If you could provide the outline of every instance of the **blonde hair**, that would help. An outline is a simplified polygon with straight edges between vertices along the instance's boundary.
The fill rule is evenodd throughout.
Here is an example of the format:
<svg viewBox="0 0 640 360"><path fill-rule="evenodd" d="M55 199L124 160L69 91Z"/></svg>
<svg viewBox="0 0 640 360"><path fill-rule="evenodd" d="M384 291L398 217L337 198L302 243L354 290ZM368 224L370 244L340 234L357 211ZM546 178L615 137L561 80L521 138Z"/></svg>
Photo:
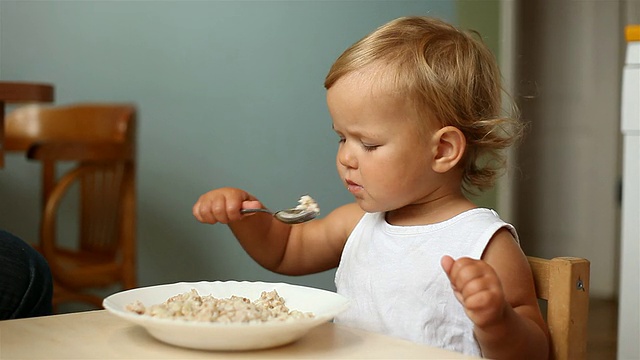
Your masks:
<svg viewBox="0 0 640 360"><path fill-rule="evenodd" d="M333 64L325 80L325 88L329 89L339 79L347 74L373 64L381 65L386 79L390 77L393 92L409 101L421 119L434 119L440 127L455 126L465 135L467 146L462 161L463 172L462 187L468 192L490 188L506 166L506 157L503 151L520 138L523 127L516 117L504 116L501 106L502 89L499 68L493 55L476 33L462 31L438 19L427 17L403 17L385 24L347 49ZM515 104L510 111L516 113Z"/></svg>

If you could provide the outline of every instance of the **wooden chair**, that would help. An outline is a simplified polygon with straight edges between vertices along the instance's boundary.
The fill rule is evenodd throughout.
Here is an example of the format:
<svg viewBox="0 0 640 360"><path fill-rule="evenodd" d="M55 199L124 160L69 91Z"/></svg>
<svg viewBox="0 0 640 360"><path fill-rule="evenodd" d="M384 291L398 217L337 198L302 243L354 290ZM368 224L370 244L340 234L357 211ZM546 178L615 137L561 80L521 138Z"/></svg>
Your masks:
<svg viewBox="0 0 640 360"><path fill-rule="evenodd" d="M532 270L537 295L539 299L546 300L546 321L549 328L551 343L551 358L558 360L577 360L586 359L588 310L589 304L589 291L590 263L586 259L571 257L559 257L548 260L534 257L527 257Z"/></svg>
<svg viewBox="0 0 640 360"><path fill-rule="evenodd" d="M101 308L102 298L86 290L119 284L125 289L136 287L136 218L135 175L136 109L128 104L77 104L66 106L28 106L16 109L6 117L5 132L5 147L7 151L25 151L28 158L42 163L42 188L43 208L40 221L40 240L35 246L48 261L54 278L54 308L64 302L85 302ZM57 177L56 171L71 168L63 174Z"/></svg>

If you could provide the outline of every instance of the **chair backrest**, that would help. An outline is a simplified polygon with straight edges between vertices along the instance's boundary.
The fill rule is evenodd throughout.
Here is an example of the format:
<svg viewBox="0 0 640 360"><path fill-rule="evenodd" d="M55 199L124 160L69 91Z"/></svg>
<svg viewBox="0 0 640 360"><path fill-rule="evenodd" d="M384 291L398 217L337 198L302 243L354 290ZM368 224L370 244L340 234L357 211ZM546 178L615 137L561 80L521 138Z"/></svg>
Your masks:
<svg viewBox="0 0 640 360"><path fill-rule="evenodd" d="M76 290L85 287L99 287L121 282L125 288L132 288L136 284L135 269L135 166L136 108L129 104L100 104L87 103L64 106L26 106L15 110L6 116L5 143L7 151L25 151L28 158L42 162L42 186L43 208L38 248L49 262L55 281L62 287ZM76 194L78 201L78 245L72 252L59 244L57 226L60 208L68 194ZM58 177L56 173L61 162L75 164L75 167ZM93 303L100 305L101 300L94 299ZM73 261L74 266L69 266L68 261Z"/></svg>
<svg viewBox="0 0 640 360"><path fill-rule="evenodd" d="M533 274L538 299L546 300L546 320L550 333L552 358L558 360L577 360L586 359L588 310L589 306L589 295L590 263L587 259L572 257L559 257L548 260L534 257L527 257Z"/></svg>
<svg viewBox="0 0 640 360"><path fill-rule="evenodd" d="M31 145L37 142L53 141L108 142L133 142L135 135L135 126L131 126L131 119L135 113L135 107L125 104L109 104L88 103L65 106L48 106L32 105L21 107L8 114L5 120L6 137L4 146L6 151L27 151Z"/></svg>
<svg viewBox="0 0 640 360"><path fill-rule="evenodd" d="M46 143L50 146L55 143L62 144L67 154L54 155L53 161L75 161L88 149L82 148L82 144L103 144L107 147L111 144L123 144L131 147L131 153L135 154L136 124L136 108L129 104L89 103L83 103L64 106L52 106L30 105L18 108L7 115L5 119L5 152L33 152L33 145ZM43 161L42 191L43 203L49 195L55 179L55 168L52 161ZM76 151L68 147L73 143L78 143ZM93 150L94 153L101 150Z"/></svg>

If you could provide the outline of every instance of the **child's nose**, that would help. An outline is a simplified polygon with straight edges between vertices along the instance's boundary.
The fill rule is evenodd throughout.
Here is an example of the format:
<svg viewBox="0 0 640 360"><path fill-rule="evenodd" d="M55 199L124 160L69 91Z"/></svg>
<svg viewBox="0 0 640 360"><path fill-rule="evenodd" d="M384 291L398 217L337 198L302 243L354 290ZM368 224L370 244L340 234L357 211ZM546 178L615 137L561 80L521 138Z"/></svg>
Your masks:
<svg viewBox="0 0 640 360"><path fill-rule="evenodd" d="M337 157L339 164L345 167L350 168L357 168L357 159L354 155L353 151L349 150L349 147L347 143L344 143L338 150Z"/></svg>

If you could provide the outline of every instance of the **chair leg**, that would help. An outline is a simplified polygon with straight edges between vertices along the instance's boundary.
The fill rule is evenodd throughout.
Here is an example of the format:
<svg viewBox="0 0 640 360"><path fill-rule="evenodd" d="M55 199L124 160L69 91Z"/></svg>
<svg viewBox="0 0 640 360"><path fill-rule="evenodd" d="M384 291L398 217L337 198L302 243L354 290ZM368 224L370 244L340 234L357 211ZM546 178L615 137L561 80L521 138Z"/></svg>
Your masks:
<svg viewBox="0 0 640 360"><path fill-rule="evenodd" d="M59 313L59 305L66 303L76 302L88 304L93 306L98 309L102 309L102 303L103 299L96 295L90 294L85 292L75 291L68 290L61 286L57 283L54 284L53 303L53 307L54 313Z"/></svg>

